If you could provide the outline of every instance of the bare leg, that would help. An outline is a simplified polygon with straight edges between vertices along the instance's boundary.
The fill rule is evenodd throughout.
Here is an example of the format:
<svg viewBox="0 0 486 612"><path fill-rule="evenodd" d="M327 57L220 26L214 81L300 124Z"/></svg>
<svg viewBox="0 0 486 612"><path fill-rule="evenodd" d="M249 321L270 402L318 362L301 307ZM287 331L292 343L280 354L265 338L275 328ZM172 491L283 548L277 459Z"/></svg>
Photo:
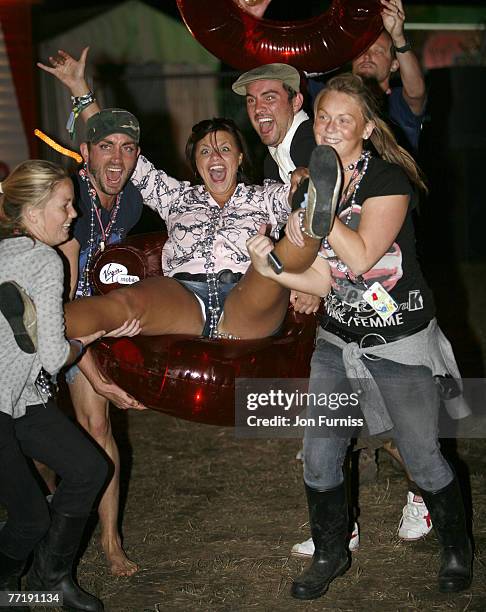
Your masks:
<svg viewBox="0 0 486 612"><path fill-rule="evenodd" d="M34 464L37 470L44 481L48 489L50 494L54 493L56 489L56 475L54 471L46 465L38 461L34 460Z"/></svg>
<svg viewBox="0 0 486 612"><path fill-rule="evenodd" d="M219 326L221 332L233 334L243 339L261 338L270 335L276 331L282 322L287 311L289 299L289 291L274 281L259 274L251 265L243 278L227 297L224 308L224 316ZM297 273L305 271L314 261L321 243L321 239L314 239L304 235L305 247L298 247L294 245L285 237L275 246L274 251L284 266L286 271Z"/></svg>
<svg viewBox="0 0 486 612"><path fill-rule="evenodd" d="M341 174L340 163L334 150L327 146L318 146L312 153L309 164L310 179L308 193L308 201L304 220L303 247L298 247L291 243L286 236L274 247L274 253L280 260L286 272L298 274L303 272L311 266L315 259L323 237L327 235L332 225L341 185ZM246 339L268 336L278 328L284 318L288 303L289 293L274 281L263 277L250 267L244 277L228 297L225 303L224 318L220 321L219 330Z"/></svg>
<svg viewBox="0 0 486 612"><path fill-rule="evenodd" d="M159 277L146 279L129 287L113 291L106 295L77 299L65 305L66 332L67 338L74 338L101 330L109 331L123 324L126 320L136 318L140 320L142 328L142 335L154 335L174 333L200 334L203 328L204 322L199 304L194 295L175 280L167 277Z"/></svg>
<svg viewBox="0 0 486 612"><path fill-rule="evenodd" d="M114 463L115 470L112 478L101 499L98 510L101 530L101 544L110 569L111 573L118 576L129 576L138 571L138 566L126 556L121 544L121 539L118 529L119 497L119 482L120 462L118 450L112 432L109 414L109 403L105 398L97 394L82 372L78 372L74 381L69 386L72 400L77 420L90 435L103 449Z"/></svg>
<svg viewBox="0 0 486 612"><path fill-rule="evenodd" d="M77 299L65 305L66 335L70 338L86 335L101 329L108 331L121 325L126 320L136 318L141 320L142 335L153 335L185 333L197 335L201 333L204 323L199 304L194 295L175 280L167 277L158 277L146 279L129 287L116 290L105 295ZM258 338L270 335L280 326L288 307L289 291L274 281L262 276L251 267L227 298L224 311L224 320L219 329L242 338ZM305 247L296 247L285 237L275 246L275 252L289 272L300 272L305 270L314 262L321 241L304 235Z"/></svg>
<svg viewBox="0 0 486 612"><path fill-rule="evenodd" d="M172 279L160 277L143 281L129 288L118 290L107 295L76 300L65 305L66 324L68 337L82 336L100 329L109 330L119 326L127 319L138 318L142 325L142 333L149 335L164 333L190 333L199 334L203 327L203 317L197 299L179 283ZM87 379L79 372L70 388L73 404L78 421L105 451L112 460L115 467L114 475L101 500L99 507L101 534L101 544L113 575L128 576L138 571L138 566L127 557L121 545L121 539L118 529L119 491L119 470L120 464L118 450L112 433L107 400L96 393Z"/></svg>

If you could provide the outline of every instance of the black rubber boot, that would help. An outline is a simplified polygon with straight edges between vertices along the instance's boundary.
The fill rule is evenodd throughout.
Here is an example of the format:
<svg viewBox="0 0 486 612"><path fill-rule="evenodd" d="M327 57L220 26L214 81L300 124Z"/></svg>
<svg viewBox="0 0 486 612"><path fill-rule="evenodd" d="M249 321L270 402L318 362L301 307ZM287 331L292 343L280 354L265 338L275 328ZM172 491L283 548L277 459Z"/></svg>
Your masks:
<svg viewBox="0 0 486 612"><path fill-rule="evenodd" d="M348 513L344 483L329 491L320 492L305 485L308 503L311 532L315 547L315 551L310 566L298 577L294 581L291 588L291 595L298 599L316 599L325 593L333 579L345 573L350 565L349 554L347 550Z"/></svg>
<svg viewBox="0 0 486 612"><path fill-rule="evenodd" d="M421 494L432 518L432 522L441 548L441 565L438 577L439 591L444 593L451 592L458 592L466 589L470 586L472 578L472 562L473 558L471 542L467 533L463 500L458 482L455 477L452 482L444 488L434 493L421 490Z"/></svg>
<svg viewBox="0 0 486 612"><path fill-rule="evenodd" d="M0 591L9 591L20 592L20 578L25 565L25 560L17 560L9 557L0 552ZM16 606L15 610L19 612L29 612L29 607ZM9 606L0 606L0 611L11 611L13 607Z"/></svg>
<svg viewBox="0 0 486 612"><path fill-rule="evenodd" d="M27 575L27 590L54 591L61 591L63 595L63 609L88 612L102 612L104 608L100 600L81 589L73 579L73 564L88 517L73 517L61 514L51 510L51 525L46 535L34 551L34 561Z"/></svg>
<svg viewBox="0 0 486 612"><path fill-rule="evenodd" d="M340 161L334 149L326 145L318 145L312 152L309 163L309 173L310 177L307 194L308 195L304 226L305 233L313 238L321 239L328 235L332 228L341 188L342 176Z"/></svg>

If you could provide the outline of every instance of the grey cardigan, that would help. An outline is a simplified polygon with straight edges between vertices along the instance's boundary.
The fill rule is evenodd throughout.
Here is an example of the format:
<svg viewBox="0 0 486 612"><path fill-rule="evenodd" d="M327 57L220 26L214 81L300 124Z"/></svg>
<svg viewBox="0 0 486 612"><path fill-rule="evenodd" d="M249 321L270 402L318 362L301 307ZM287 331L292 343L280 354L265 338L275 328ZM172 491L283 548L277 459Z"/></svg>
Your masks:
<svg viewBox="0 0 486 612"><path fill-rule="evenodd" d="M63 288L63 266L60 258L53 248L27 237L18 237L0 240L0 283L7 281L14 281L24 289L34 302L37 315L38 351L33 354L24 353L18 348L9 324L0 313L0 411L8 414L15 418L23 416L27 406L41 403L45 398L40 396L34 384L41 367L51 374L56 374L66 362L69 352L69 344L64 335L65 331L62 300Z"/></svg>
<svg viewBox="0 0 486 612"><path fill-rule="evenodd" d="M343 350L342 357L347 376L353 389L360 395L360 404L371 435L377 435L393 429L393 423L380 390L362 358L364 354L369 354L407 365L419 365L428 367L431 371L431 375L439 375L450 374L457 381L462 391L462 384L459 371L451 345L440 329L435 317L424 330L397 341L363 349L355 342L347 343L340 338L322 328L318 329L317 339L323 339ZM462 394L459 398L444 402L451 418L463 418L470 415L471 411Z"/></svg>

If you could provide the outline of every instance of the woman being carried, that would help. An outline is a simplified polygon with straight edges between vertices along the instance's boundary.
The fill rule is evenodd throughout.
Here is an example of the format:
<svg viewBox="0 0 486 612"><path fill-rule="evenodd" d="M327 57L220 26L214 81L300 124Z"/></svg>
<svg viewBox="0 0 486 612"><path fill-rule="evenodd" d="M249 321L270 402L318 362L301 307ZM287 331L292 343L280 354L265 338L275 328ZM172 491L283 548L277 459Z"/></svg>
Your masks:
<svg viewBox="0 0 486 612"><path fill-rule="evenodd" d="M285 286L326 297L326 314L323 318L311 364L310 395L343 390L343 385L354 378L350 388L361 390L360 405L371 434L388 433L395 441L406 466L420 490L431 516L441 548L442 562L439 574L439 589L445 593L467 589L471 581L472 551L466 529L463 503L457 479L441 453L438 438L439 392L432 375L459 377L452 350L437 325L432 295L424 280L416 258L414 233L411 213L415 200L415 187L424 188L419 171L412 158L399 146L378 112L369 92L359 77L348 74L332 78L315 101L314 133L318 144L332 146L338 154L344 171L343 192L332 229L323 241L318 258L311 268L300 275L285 271L277 276L268 264L267 256L273 246L266 236L253 236L248 246L256 271ZM293 582L292 595L300 599L313 599L325 593L331 581L349 568L346 540L348 523L343 471L343 463L353 430L338 431L321 418L322 427L306 427L304 439L304 479L315 551L311 566ZM294 212L289 219L287 234L295 245L304 245L306 229L302 222L302 212ZM318 424L320 416L347 417L345 407L326 415L324 407L310 402L307 415ZM320 172L310 167L311 178L319 191ZM369 138L380 156L373 156L364 146Z"/></svg>

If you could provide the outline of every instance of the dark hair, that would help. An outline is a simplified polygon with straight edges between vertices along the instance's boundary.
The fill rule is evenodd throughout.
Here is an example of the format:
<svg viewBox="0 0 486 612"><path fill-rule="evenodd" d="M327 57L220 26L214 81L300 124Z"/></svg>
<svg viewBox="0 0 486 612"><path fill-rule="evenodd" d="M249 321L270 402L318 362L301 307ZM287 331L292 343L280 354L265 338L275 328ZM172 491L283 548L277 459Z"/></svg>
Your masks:
<svg viewBox="0 0 486 612"><path fill-rule="evenodd" d="M226 118L213 118L201 121L193 126L191 134L187 142L185 151L186 159L193 173L198 180L201 178L198 172L195 159L196 155L196 144L208 134L223 131L227 132L233 136L239 149L242 154L243 158L237 172L237 182L242 182L250 185L253 172L248 150L243 134L233 120Z"/></svg>
<svg viewBox="0 0 486 612"><path fill-rule="evenodd" d="M288 96L288 101L290 102L296 97L297 93L291 86L283 82L282 85L284 90L287 92Z"/></svg>
<svg viewBox="0 0 486 612"><path fill-rule="evenodd" d="M23 218L27 207L43 208L51 196L57 185L68 177L67 172L58 165L48 161L40 160L27 160L18 165L6 179L1 183L2 193L0 201L0 239L27 234L23 222Z"/></svg>

